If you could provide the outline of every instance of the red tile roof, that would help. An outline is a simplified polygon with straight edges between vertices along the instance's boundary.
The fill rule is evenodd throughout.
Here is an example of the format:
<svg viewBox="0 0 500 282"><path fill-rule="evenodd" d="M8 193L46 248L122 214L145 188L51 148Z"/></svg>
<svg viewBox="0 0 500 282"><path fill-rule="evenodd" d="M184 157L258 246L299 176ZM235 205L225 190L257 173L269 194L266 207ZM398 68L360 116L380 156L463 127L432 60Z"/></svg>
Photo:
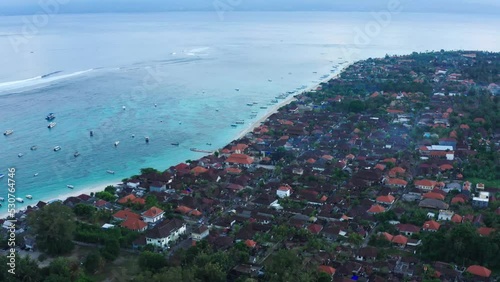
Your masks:
<svg viewBox="0 0 500 282"><path fill-rule="evenodd" d="M177 212L184 214L186 214L192 211L193 209L190 208L186 206L180 205L182 206L178 206L175 210Z"/></svg>
<svg viewBox="0 0 500 282"><path fill-rule="evenodd" d="M247 239L245 242L245 245L250 248L255 248L257 244L255 241Z"/></svg>
<svg viewBox="0 0 500 282"><path fill-rule="evenodd" d="M227 158L226 162L231 163L241 164L248 165L253 163L253 158L245 154L238 154L234 153L236 154L232 154Z"/></svg>
<svg viewBox="0 0 500 282"><path fill-rule="evenodd" d="M486 277L484 278L490 277L492 271L485 267L477 265L472 265L468 267L466 271L474 275L475 275L482 277Z"/></svg>
<svg viewBox="0 0 500 282"><path fill-rule="evenodd" d="M129 209L124 209L126 210L121 210L112 215L114 216L112 217L118 218L124 220L133 218L138 219L142 218L141 217L140 215L133 212Z"/></svg>
<svg viewBox="0 0 500 282"><path fill-rule="evenodd" d="M482 236L488 236L493 232L496 230L493 228L483 227L481 227L477 229L477 232Z"/></svg>
<svg viewBox="0 0 500 282"><path fill-rule="evenodd" d="M423 194L423 198L435 199L440 200L444 200L445 198L446 197L442 195L442 194L434 192L430 192Z"/></svg>
<svg viewBox="0 0 500 282"><path fill-rule="evenodd" d="M386 184L389 185L400 185L404 186L408 184L407 181L406 181L402 179L394 178L390 178L386 180Z"/></svg>
<svg viewBox="0 0 500 282"><path fill-rule="evenodd" d="M333 276L335 274L336 270L335 268L328 266L324 265L320 265L319 267L318 265L318 271L323 272L329 275Z"/></svg>
<svg viewBox="0 0 500 282"><path fill-rule="evenodd" d="M147 223L146 223L140 219L134 218L130 218L121 223L121 226L130 230L136 231L140 231L145 229L147 227Z"/></svg>
<svg viewBox="0 0 500 282"><path fill-rule="evenodd" d="M457 223L461 223L462 221L462 216L458 215L459 214L454 214L451 219L452 222Z"/></svg>
<svg viewBox="0 0 500 282"><path fill-rule="evenodd" d="M422 180L417 180L414 182L415 186L420 186L431 187L435 187L437 184L437 182L435 181L424 179Z"/></svg>
<svg viewBox="0 0 500 282"><path fill-rule="evenodd" d="M374 205L366 212L371 213L380 213L385 211L385 208L379 205L376 204Z"/></svg>
<svg viewBox="0 0 500 282"><path fill-rule="evenodd" d="M404 245L408 242L408 238L402 235L398 235L394 236L391 242L398 244Z"/></svg>
<svg viewBox="0 0 500 282"><path fill-rule="evenodd" d="M436 231L440 228L440 224L437 222L433 220L429 220L431 221L427 221L424 223L422 228L428 230L436 230Z"/></svg>
<svg viewBox="0 0 500 282"><path fill-rule="evenodd" d="M163 213L164 213L164 211L158 208L153 206L154 207L152 207L146 211L142 213L143 216L148 217L155 217Z"/></svg>
<svg viewBox="0 0 500 282"><path fill-rule="evenodd" d="M314 234L318 234L322 231L323 227L322 225L316 224L312 224L307 227L307 228L310 232Z"/></svg>
<svg viewBox="0 0 500 282"><path fill-rule="evenodd" d="M380 196L376 198L376 201L379 202L390 204L394 203L395 197L391 195L387 195L385 196Z"/></svg>
<svg viewBox="0 0 500 282"><path fill-rule="evenodd" d="M195 168L191 169L191 171L194 175L198 175L204 173L208 171L209 170L205 168L200 166L196 166Z"/></svg>

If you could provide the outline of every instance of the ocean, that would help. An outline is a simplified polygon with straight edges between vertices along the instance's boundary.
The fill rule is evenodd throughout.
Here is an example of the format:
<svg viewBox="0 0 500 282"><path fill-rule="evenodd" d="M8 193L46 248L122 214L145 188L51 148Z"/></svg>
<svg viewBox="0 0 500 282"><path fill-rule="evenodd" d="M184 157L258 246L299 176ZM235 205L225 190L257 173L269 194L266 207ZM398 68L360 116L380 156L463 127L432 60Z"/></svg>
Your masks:
<svg viewBox="0 0 500 282"><path fill-rule="evenodd" d="M154 14L79 14L51 15L43 26L37 26L28 36L24 32L31 16L0 17L0 131L13 130L13 135L0 137L0 172L6 176L0 180L0 197L7 198L7 168L16 167L16 197L34 196L18 207L58 197L69 192L76 194L93 185L117 182L126 177L139 173L140 168L153 167L162 170L183 161L200 158L203 154L190 151L192 147L207 150L215 150L222 147L267 113L275 96L288 92L299 93L302 89L314 86L349 63L360 59L433 50L477 50L500 51L500 18L489 15L415 14L401 12L390 16L390 20L382 21L373 13L279 12L229 12L222 19L214 12L185 12ZM54 112L56 126L48 130L45 116ZM240 120L244 120L244 125L230 126ZM61 146L61 151L53 151L54 146ZM67 185L74 185L74 190L67 189ZM0 214L6 211L5 202ZM38 150L29 150L35 144ZM81 156L74 157L76 150ZM170 145L179 141L179 146ZM258 113L251 119L252 112Z"/></svg>

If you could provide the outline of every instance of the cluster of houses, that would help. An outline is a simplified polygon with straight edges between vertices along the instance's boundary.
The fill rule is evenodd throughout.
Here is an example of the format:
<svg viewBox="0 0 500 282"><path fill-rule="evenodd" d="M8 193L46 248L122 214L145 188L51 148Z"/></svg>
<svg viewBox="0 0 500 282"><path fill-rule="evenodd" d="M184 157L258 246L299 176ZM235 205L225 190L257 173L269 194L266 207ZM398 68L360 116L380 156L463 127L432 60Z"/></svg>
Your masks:
<svg viewBox="0 0 500 282"><path fill-rule="evenodd" d="M291 236L277 243L272 240L273 227L284 225L307 231L313 236L338 245L333 253L322 250L311 251L303 262L318 265L318 270L331 275L333 281L354 277L370 277L370 281L398 281L404 277L421 277L425 272L421 261L412 255L421 242L411 236L423 232L436 232L442 224L472 222L483 237L496 231L484 225L480 211L497 200L495 187L486 187L481 183L469 183L464 177L465 172L458 169L456 160L475 154L463 136L469 136L467 124L457 125L448 136L441 136L428 128L451 128L449 118L453 110L448 99L451 95L427 95L423 93L378 91L362 99L369 104L374 99L388 99L381 113L356 113L347 115L343 112L327 110L339 108L343 101L351 98L338 94L317 98L330 87L326 83L317 92L298 95L296 101L280 110L242 139L234 141L216 153L191 162L178 164L161 173L150 172L125 181L117 191L118 200L112 203L85 195L67 198L63 203L69 206L87 202L96 208L110 211L116 224L142 234L133 246L150 244L163 249L171 248L183 235L195 241L206 240L219 250L227 250L238 242L243 242L252 251L249 262L235 267L236 274L257 275L274 244L279 244L279 248L297 249L307 244ZM372 73L381 74L398 71L411 64L400 57L398 63L368 62L355 63L339 80L331 81L330 85L363 79ZM378 217L391 209L400 219L411 208L424 210L429 217L421 226L393 221L397 233L377 232ZM435 84L450 83L469 85L472 81L462 79L458 69L451 72L441 66L432 75L410 72L413 81L429 79ZM145 195L154 196L161 205L170 205L175 216L167 220L164 210L154 206L139 213L126 207L132 204L145 205ZM389 255L380 260L381 250L366 245L373 235L390 242L391 248L409 255ZM460 276L460 271L443 262L433 262L432 267L450 281ZM492 272L482 266L470 266L466 271L482 279L488 279ZM452 208L457 205L469 205L475 208L476 213L460 214ZM427 106L420 111L415 111L412 106L419 103ZM425 128L422 135L414 136L415 128ZM488 134L478 130L483 138L491 138ZM25 214L40 207L28 208ZM351 239L356 237L362 240L355 243Z"/></svg>

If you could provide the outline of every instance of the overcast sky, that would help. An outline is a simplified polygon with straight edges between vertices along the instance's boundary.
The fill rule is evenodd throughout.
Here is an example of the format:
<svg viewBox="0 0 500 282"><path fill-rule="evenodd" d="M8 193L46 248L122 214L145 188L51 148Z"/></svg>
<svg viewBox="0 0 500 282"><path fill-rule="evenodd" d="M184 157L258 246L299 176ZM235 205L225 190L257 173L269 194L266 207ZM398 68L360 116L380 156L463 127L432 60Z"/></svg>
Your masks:
<svg viewBox="0 0 500 282"><path fill-rule="evenodd" d="M494 0L0 0L0 15L31 14L43 11L42 3L60 3L58 13L100 13L129 12L158 12L188 10L205 10L226 9L238 11L256 10L267 11L309 11L313 10L340 11L378 11L387 7L388 3L395 1L400 1L404 7L404 12L432 12L455 13L486 13L500 14L500 0Z"/></svg>

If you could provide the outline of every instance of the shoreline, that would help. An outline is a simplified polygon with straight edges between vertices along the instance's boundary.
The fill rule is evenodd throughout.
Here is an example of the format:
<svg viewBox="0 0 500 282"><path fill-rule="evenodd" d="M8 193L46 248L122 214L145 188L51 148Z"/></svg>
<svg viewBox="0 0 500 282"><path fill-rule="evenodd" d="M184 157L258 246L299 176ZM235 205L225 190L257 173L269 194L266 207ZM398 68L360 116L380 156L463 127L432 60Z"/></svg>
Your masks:
<svg viewBox="0 0 500 282"><path fill-rule="evenodd" d="M296 100L296 96L301 94L305 92L309 92L314 90L322 84L322 83L326 83L331 80L339 77L342 72L355 62L348 62L338 70L332 73L326 78L322 80L318 83L304 89L297 93L289 95L288 97L275 105L265 114L260 118L249 125L249 127L243 130L233 138L231 142L236 141L241 139L251 132L256 128L263 124L268 118L279 111L283 107L291 103Z"/></svg>
<svg viewBox="0 0 500 282"><path fill-rule="evenodd" d="M350 66L354 62L347 62L340 68L332 73L327 77L319 81L319 82L288 96L283 100L272 107L261 117L257 120L251 123L248 127L244 129L228 142L226 145L230 143L241 139L246 135L262 124L271 116L279 111L283 107L297 100L296 96L306 92L313 91L323 83L326 83L331 80L339 77L342 72ZM57 200L65 201L68 197L75 197L82 194L90 195L90 193L103 191L106 186L115 185L120 181L116 181L110 182L109 181L100 183L90 184L78 190L69 190L68 192L59 194L56 196L39 198L39 199L28 200L24 198L24 203L20 203L16 202L16 214L20 212L26 211L27 207L36 205L40 200L46 203ZM0 213L0 218L7 219L9 213L6 211ZM20 204L24 207L17 208Z"/></svg>
<svg viewBox="0 0 500 282"><path fill-rule="evenodd" d="M20 212L26 211L27 207L36 205L40 201L47 203L51 201L59 200L64 201L70 197L75 197L84 194L90 195L93 191L94 193L98 192L103 191L106 186L113 185L117 185L118 181L111 182L107 182L97 183L86 186L81 189L75 191L68 189L68 191L59 194L55 196L47 197L42 197L38 199L34 199L30 200L23 197L18 197L23 199L24 203L15 202L16 206L15 210L16 214ZM0 219L6 219L9 215L6 209L0 213Z"/></svg>

